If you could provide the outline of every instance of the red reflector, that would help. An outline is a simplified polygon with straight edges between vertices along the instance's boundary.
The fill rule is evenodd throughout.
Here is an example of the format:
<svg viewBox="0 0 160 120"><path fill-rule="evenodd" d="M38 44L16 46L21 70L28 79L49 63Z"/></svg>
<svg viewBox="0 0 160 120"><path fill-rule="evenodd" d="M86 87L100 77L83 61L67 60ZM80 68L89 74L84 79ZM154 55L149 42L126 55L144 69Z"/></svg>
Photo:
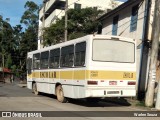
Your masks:
<svg viewBox="0 0 160 120"><path fill-rule="evenodd" d="M137 83L135 82L128 82L128 85L135 85Z"/></svg>
<svg viewBox="0 0 160 120"><path fill-rule="evenodd" d="M87 81L88 85L97 85L98 83L98 81L88 81L88 83Z"/></svg>

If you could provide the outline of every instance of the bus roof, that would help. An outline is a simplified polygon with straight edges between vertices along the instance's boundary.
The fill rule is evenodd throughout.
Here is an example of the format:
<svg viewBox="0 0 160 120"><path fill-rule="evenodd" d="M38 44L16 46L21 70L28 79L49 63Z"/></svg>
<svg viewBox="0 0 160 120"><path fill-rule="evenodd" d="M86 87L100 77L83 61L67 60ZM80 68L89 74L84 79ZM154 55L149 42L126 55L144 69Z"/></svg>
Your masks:
<svg viewBox="0 0 160 120"><path fill-rule="evenodd" d="M87 35L83 37L78 38L64 42L60 43L47 47L37 50L29 52L27 53L30 54L34 54L34 53L47 51L52 49L61 48L61 47L73 44L80 42L87 41L85 40L89 41L87 40L98 39L105 39L103 38L107 39L105 38L112 39L116 39L120 40L133 42L134 40L134 39L123 37L118 36L106 35L95 35L91 34L93 35Z"/></svg>

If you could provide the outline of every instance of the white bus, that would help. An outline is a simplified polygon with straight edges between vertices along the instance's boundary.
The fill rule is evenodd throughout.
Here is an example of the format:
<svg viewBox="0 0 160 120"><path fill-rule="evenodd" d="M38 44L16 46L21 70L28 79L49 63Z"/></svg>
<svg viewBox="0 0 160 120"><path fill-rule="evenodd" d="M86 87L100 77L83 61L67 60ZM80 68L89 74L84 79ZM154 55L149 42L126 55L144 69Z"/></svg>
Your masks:
<svg viewBox="0 0 160 120"><path fill-rule="evenodd" d="M136 47L134 39L119 37L120 36L97 35L88 35L83 37L72 40L34 51L28 53L27 60L27 88L32 89L35 94L37 94L40 92L57 95L57 100L61 102L65 102L67 98L73 98L77 99L80 98L115 97L130 97L136 95L136 57Z"/></svg>

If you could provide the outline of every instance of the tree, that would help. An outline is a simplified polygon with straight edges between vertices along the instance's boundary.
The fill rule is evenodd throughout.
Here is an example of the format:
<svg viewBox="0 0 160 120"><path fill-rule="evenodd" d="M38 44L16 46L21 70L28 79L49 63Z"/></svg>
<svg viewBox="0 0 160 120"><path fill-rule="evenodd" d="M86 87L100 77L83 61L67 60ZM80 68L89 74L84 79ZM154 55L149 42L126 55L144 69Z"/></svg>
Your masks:
<svg viewBox="0 0 160 120"><path fill-rule="evenodd" d="M97 29L99 23L96 20L99 14L101 14L103 11L92 8L86 8L84 9L72 9L68 10L68 38L69 40L84 36L85 35L94 33ZM45 46L54 44L58 43L62 41L64 41L64 17L61 18L63 19L58 19L54 25L53 23L50 27L46 28L45 27L44 38L43 45Z"/></svg>
<svg viewBox="0 0 160 120"><path fill-rule="evenodd" d="M17 66L17 69L20 68L22 62L20 62L24 59L21 59L22 57L20 53L21 53L20 46L22 40L23 30L22 32L23 27L20 25L15 25L17 26L13 27L14 41L15 41L14 48L11 52L11 57L12 55L13 62L12 62L14 66Z"/></svg>
<svg viewBox="0 0 160 120"><path fill-rule="evenodd" d="M20 59L21 59L20 68L21 70L25 70L25 65L27 56L27 52L29 52L37 49L37 43L38 27L38 13L39 9L38 5L37 5L32 1L27 1L24 7L26 10L21 18L21 23L26 25L26 28L24 33L22 34L20 43L19 43Z"/></svg>
<svg viewBox="0 0 160 120"><path fill-rule="evenodd" d="M2 62L1 66L4 67L10 68L12 63L11 53L10 53L12 50L14 46L13 31L13 30L10 24L6 21L1 18L0 20L1 26L0 25L1 30L0 35L0 42L1 50L0 48L1 58L1 64Z"/></svg>
<svg viewBox="0 0 160 120"><path fill-rule="evenodd" d="M26 10L21 18L21 21L20 22L24 24L28 27L37 28L38 22L38 14L39 6L32 1L27 1L24 7Z"/></svg>

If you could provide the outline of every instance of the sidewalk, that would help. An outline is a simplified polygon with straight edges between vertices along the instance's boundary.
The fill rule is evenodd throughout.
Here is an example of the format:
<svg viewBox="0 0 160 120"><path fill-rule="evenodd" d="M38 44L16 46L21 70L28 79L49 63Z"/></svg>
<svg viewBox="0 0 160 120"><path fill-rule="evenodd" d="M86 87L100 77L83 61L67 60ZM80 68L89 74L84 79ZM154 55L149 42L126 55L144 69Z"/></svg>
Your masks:
<svg viewBox="0 0 160 120"><path fill-rule="evenodd" d="M121 105L128 106L136 110L137 108L137 110L140 109L138 110L149 111L158 111L153 107L154 108L146 107L144 101L139 101L134 98L104 98L105 101L117 104Z"/></svg>

